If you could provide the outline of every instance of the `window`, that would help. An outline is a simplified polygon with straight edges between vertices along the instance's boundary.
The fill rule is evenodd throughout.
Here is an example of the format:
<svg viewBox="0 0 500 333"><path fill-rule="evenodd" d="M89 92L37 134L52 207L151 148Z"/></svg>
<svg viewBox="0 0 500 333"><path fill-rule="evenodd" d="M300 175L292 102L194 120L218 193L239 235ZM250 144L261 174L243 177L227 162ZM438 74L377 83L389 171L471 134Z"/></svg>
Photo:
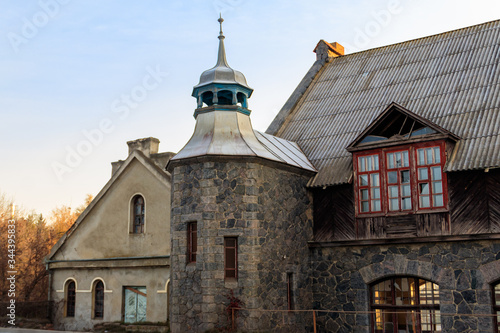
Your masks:
<svg viewBox="0 0 500 333"><path fill-rule="evenodd" d="M366 214L394 214L441 209L446 209L446 183L443 171L444 161L444 141L398 147L383 148L361 153L354 153L355 160L357 211L359 215Z"/></svg>
<svg viewBox="0 0 500 333"><path fill-rule="evenodd" d="M494 296L493 299L493 307L495 316L494 318L495 332L500 332L500 283L498 283L492 287Z"/></svg>
<svg viewBox="0 0 500 333"><path fill-rule="evenodd" d="M225 278L237 278L237 237L224 237L224 244L225 266Z"/></svg>
<svg viewBox="0 0 500 333"><path fill-rule="evenodd" d="M133 199L133 229L133 233L143 233L144 231L145 209L145 204L144 199L141 195L136 195Z"/></svg>
<svg viewBox="0 0 500 333"><path fill-rule="evenodd" d="M359 179L358 183L359 189L359 206L360 212L381 212L380 176L379 157L378 155L369 155L367 156L362 156L358 157L358 175Z"/></svg>
<svg viewBox="0 0 500 333"><path fill-rule="evenodd" d="M289 311L294 310L294 304L293 297L294 299L293 288L293 273L287 273L287 297L288 309Z"/></svg>
<svg viewBox="0 0 500 333"><path fill-rule="evenodd" d="M146 322L147 304L147 291L145 286L141 286L139 287L124 287L124 322L127 323Z"/></svg>
<svg viewBox="0 0 500 333"><path fill-rule="evenodd" d="M196 262L197 246L197 222L191 222L189 223L188 224L188 236L187 234L188 240L188 246L187 244L188 250L188 263L192 263Z"/></svg>
<svg viewBox="0 0 500 333"><path fill-rule="evenodd" d="M439 306L439 286L429 281L417 278L409 277L397 277L385 280L376 284L371 287L371 300L372 320L373 332L378 333L396 333L401 332L422 333L441 332L441 326Z"/></svg>
<svg viewBox="0 0 500 333"><path fill-rule="evenodd" d="M75 281L71 280L67 282L66 287L66 309L65 307L66 313L66 317L74 317L75 315L76 290L76 286Z"/></svg>
<svg viewBox="0 0 500 333"><path fill-rule="evenodd" d="M97 319L101 319L103 318L104 310L104 286L103 281L99 280L94 284L93 297L94 295L93 314L93 318Z"/></svg>

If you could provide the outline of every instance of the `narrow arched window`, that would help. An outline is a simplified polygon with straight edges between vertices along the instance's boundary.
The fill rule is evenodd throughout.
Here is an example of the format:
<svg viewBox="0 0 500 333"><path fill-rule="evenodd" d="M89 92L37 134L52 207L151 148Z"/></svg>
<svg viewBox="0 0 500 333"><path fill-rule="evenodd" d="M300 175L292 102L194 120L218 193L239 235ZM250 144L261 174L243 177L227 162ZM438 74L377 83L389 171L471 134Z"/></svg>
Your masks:
<svg viewBox="0 0 500 333"><path fill-rule="evenodd" d="M142 233L144 232L145 210L145 204L144 199L142 196L138 195L134 197L133 202L133 233Z"/></svg>
<svg viewBox="0 0 500 333"><path fill-rule="evenodd" d="M102 319L104 314L104 285L102 281L98 280L94 285L94 306L93 317L96 319Z"/></svg>
<svg viewBox="0 0 500 333"><path fill-rule="evenodd" d="M75 316L75 312L76 292L76 286L75 281L71 280L66 285L66 317L73 317Z"/></svg>
<svg viewBox="0 0 500 333"><path fill-rule="evenodd" d="M378 333L419 332L441 332L441 323L439 305L439 286L429 281L412 277L394 277L374 284L371 288L371 309L373 313L372 318L373 332Z"/></svg>

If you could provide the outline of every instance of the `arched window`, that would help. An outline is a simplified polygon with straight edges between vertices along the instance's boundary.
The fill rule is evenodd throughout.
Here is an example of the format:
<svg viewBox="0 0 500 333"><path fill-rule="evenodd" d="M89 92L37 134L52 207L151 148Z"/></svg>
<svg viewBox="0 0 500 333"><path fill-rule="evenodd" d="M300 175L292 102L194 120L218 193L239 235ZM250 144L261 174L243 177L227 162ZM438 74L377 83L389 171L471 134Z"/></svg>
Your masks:
<svg viewBox="0 0 500 333"><path fill-rule="evenodd" d="M102 319L104 314L104 286L103 281L99 280L94 283L93 297L94 295L93 314L93 318L96 319Z"/></svg>
<svg viewBox="0 0 500 333"><path fill-rule="evenodd" d="M145 205L144 198L140 195L136 195L133 200L133 212L132 216L133 220L133 225L132 232L135 233L142 233L144 232L145 210Z"/></svg>
<svg viewBox="0 0 500 333"><path fill-rule="evenodd" d="M75 315L75 311L76 291L76 286L75 281L71 280L66 283L66 308L65 306L66 317L74 317Z"/></svg>
<svg viewBox="0 0 500 333"><path fill-rule="evenodd" d="M499 327L500 329L500 281L499 282L498 280L496 284L492 286L493 292L493 301L494 313L496 316L494 321L495 325L495 332L500 332Z"/></svg>
<svg viewBox="0 0 500 333"><path fill-rule="evenodd" d="M405 332L420 333L441 332L441 324L439 306L439 286L429 281L412 277L394 277L374 284L371 288L371 309L374 313L372 317L373 332L378 333L392 333Z"/></svg>

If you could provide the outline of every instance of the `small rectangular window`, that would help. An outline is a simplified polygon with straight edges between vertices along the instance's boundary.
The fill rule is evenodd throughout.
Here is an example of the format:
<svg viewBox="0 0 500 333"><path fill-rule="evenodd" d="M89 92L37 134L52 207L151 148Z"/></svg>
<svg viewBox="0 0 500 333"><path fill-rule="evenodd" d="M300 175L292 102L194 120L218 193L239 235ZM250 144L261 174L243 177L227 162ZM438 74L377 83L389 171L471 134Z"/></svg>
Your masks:
<svg viewBox="0 0 500 333"><path fill-rule="evenodd" d="M224 244L225 266L225 278L237 278L237 237L224 237Z"/></svg>
<svg viewBox="0 0 500 333"><path fill-rule="evenodd" d="M293 298L294 300L293 285L293 273L287 273L287 297L288 309L289 311L294 310L294 303Z"/></svg>
<svg viewBox="0 0 500 333"><path fill-rule="evenodd" d="M188 252L188 263L191 263L196 262L197 246L197 222L192 222L188 223L188 240L187 244Z"/></svg>

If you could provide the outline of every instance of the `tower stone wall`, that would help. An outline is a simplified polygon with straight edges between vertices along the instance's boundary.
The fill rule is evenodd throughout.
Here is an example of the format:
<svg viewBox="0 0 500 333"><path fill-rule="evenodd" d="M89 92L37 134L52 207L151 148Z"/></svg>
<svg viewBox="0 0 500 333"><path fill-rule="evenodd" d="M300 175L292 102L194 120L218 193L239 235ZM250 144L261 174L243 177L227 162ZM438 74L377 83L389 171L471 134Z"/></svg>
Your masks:
<svg viewBox="0 0 500 333"><path fill-rule="evenodd" d="M312 207L311 196L305 188L310 176L295 168L257 158L233 157L206 157L202 158L180 161L172 165L172 197L171 238L172 242L171 263L172 271L171 326L172 332L200 332L229 324L226 309L230 289L244 304L244 310L239 311L237 322L238 329L249 331L267 330L288 332L307 329L307 314L288 312L288 276L293 275L292 300L295 309L311 309L312 298L308 260L309 253L307 242L312 239ZM224 278L224 240L225 236L238 237L238 276L237 280ZM187 263L187 226L188 222L197 222L197 258L195 263Z"/></svg>

